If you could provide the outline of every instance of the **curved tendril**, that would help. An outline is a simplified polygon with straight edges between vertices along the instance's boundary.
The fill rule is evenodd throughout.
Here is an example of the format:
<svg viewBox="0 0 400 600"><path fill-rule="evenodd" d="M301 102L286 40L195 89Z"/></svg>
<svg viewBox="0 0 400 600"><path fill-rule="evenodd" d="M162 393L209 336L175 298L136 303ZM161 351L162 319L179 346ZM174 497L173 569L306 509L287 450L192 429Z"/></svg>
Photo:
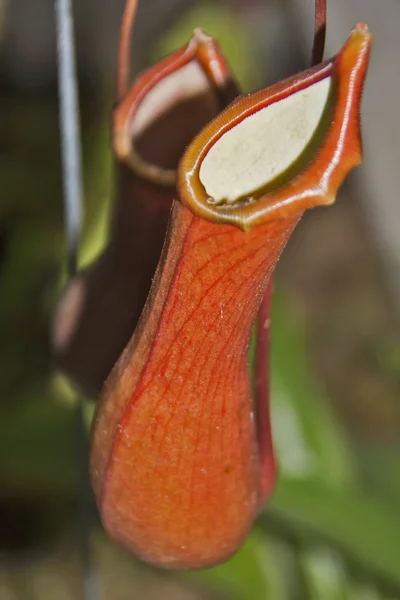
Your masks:
<svg viewBox="0 0 400 600"><path fill-rule="evenodd" d="M315 16L314 35L312 52L311 57L311 67L321 62L323 58L325 44L327 12L327 0L315 0Z"/></svg>
<svg viewBox="0 0 400 600"><path fill-rule="evenodd" d="M127 84L129 76L130 64L130 41L132 29L135 19L137 8L138 0L127 0L124 11L120 33L120 39L118 57L117 74L116 97L115 99L117 103L123 98L127 90Z"/></svg>

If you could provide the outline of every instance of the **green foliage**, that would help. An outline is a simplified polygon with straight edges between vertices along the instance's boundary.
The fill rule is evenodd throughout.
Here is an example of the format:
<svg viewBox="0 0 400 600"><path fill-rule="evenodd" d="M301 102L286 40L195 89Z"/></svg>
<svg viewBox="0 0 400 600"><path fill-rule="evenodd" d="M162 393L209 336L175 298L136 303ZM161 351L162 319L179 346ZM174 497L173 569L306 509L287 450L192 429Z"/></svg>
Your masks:
<svg viewBox="0 0 400 600"><path fill-rule="evenodd" d="M190 578L194 579L202 584L226 595L233 600L246 600L250 598L257 600L262 600L266 598L273 598L279 600L286 598L285 591L285 584L282 571L278 562L279 558L274 551L272 542L258 532L254 532L245 543L239 552L227 562L219 566L190 575Z"/></svg>
<svg viewBox="0 0 400 600"><path fill-rule="evenodd" d="M297 478L317 478L336 485L351 486L355 485L356 474L350 453L331 407L319 388L311 373L306 356L306 342L304 333L285 305L285 298L276 290L274 297L271 321L272 321L271 392L274 436L280 458L281 474Z"/></svg>

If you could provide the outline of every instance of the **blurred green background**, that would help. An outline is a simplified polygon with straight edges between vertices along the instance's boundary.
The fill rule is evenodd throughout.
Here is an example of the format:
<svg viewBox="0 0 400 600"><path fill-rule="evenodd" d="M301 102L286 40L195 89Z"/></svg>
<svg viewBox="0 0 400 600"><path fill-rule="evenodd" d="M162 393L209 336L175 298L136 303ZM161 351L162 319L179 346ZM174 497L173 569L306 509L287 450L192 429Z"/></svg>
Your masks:
<svg viewBox="0 0 400 600"><path fill-rule="evenodd" d="M400 356L399 311L387 286L386 265L365 216L360 190L350 177L333 208L311 211L298 227L279 264L273 305L272 380L272 419L280 472L276 492L243 548L225 565L199 573L173 574L152 569L117 549L104 535L95 517L91 537L93 600L136 598L287 600L400 600ZM52 54L27 52L32 39L23 40L25 2L0 0L0 127L3 151L0 156L0 426L0 600L73 599L82 597L82 577L77 530L77 493L75 397L63 378L53 371L49 342L51 315L65 279L65 258L52 6L38 2L37 39L49 37ZM290 13L285 2L172 2L157 12L149 6L138 17L139 44L133 44L138 69L186 42L193 28L200 25L217 37L245 91L302 67L302 53L295 35L282 37L282 58L258 33L265 19L265 37L277 35L270 22L287 23L286 33L290 32ZM95 54L90 35L78 51L85 189L85 220L80 262L87 265L105 245L112 186L109 121L116 49L106 38L97 70L87 58ZM77 8L77 38L96 26L96 20L83 0ZM110 22L115 40L123 4L118 2ZM93 407L88 402L88 421Z"/></svg>

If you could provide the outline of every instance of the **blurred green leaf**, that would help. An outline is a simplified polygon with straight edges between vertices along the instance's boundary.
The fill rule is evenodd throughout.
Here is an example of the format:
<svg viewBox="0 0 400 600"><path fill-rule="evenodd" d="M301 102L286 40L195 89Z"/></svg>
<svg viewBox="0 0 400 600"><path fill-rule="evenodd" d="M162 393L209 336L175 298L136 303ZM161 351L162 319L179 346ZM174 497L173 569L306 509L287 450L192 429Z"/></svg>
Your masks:
<svg viewBox="0 0 400 600"><path fill-rule="evenodd" d="M79 267L83 268L92 262L103 249L108 239L111 221L111 216L114 205L113 163L110 141L110 124L108 112L104 111L103 118L98 121L97 125L88 134L86 142L85 161L85 210L81 242L79 250ZM111 104L111 100L107 105Z"/></svg>
<svg viewBox="0 0 400 600"><path fill-rule="evenodd" d="M322 547L318 548L306 549L301 552L300 558L309 599L314 600L350 600L347 576L344 566L339 555L336 554L327 548Z"/></svg>
<svg viewBox="0 0 400 600"><path fill-rule="evenodd" d="M354 582L349 582L348 586L351 600L389 600L387 597L382 595L375 586L364 583Z"/></svg>
<svg viewBox="0 0 400 600"><path fill-rule="evenodd" d="M212 589L227 594L231 600L283 600L287 598L285 581L287 574L283 573L278 559L268 539L255 531L247 540L240 550L227 562L216 567L195 573L191 573L190 577Z"/></svg>
<svg viewBox="0 0 400 600"><path fill-rule="evenodd" d="M310 480L292 480L280 477L276 491L262 519L277 524L285 531L306 545L310 545L318 541L341 551L348 561L364 572L372 574L380 580L387 582L400 590L400 520L397 512L390 512L387 507L360 493L341 490L322 481Z"/></svg>
<svg viewBox="0 0 400 600"><path fill-rule="evenodd" d="M271 393L273 434L282 476L286 474L291 477L319 477L332 484L351 486L355 484L356 476L352 459L343 434L326 398L322 394L311 374L306 358L306 343L304 333L296 320L285 304L285 300L279 290L275 290L273 297L272 318Z"/></svg>
<svg viewBox="0 0 400 600"><path fill-rule="evenodd" d="M358 439L353 444L362 458L363 466L363 473L366 481L366 485L375 495L392 507L392 509L397 510L400 503L400 445L398 440L379 440L373 445L367 440Z"/></svg>
<svg viewBox="0 0 400 600"><path fill-rule="evenodd" d="M74 443L74 413L70 410L66 410L52 401L47 386L41 382L26 382L26 387L22 387L14 394L9 396L6 403L1 405L1 421L4 425L0 439L0 460L1 488L5 492L7 486L18 488L71 490L75 482Z"/></svg>

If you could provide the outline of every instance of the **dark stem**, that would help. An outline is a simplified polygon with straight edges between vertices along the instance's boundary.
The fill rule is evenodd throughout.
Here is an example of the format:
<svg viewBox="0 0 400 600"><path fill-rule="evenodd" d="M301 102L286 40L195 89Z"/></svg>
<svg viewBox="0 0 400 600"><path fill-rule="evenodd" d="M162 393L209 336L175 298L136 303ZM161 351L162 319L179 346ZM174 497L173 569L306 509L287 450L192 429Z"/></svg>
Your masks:
<svg viewBox="0 0 400 600"><path fill-rule="evenodd" d="M315 14L314 37L311 59L311 67L322 62L324 52L326 32L327 8L327 0L315 0Z"/></svg>
<svg viewBox="0 0 400 600"><path fill-rule="evenodd" d="M82 165L80 141L79 115L73 27L73 19L70 0L55 0L55 9L57 40L59 100L60 114L61 149L64 201L64 214L67 244L67 266L69 280L77 274L77 257L82 215ZM84 408L82 399L78 399L76 411L76 424L77 470L78 480L77 491L79 542L82 566L84 573L83 596L84 600L92 600L98 596L94 586L95 581L90 562L90 541L92 496L88 476L88 445L84 419Z"/></svg>
<svg viewBox="0 0 400 600"><path fill-rule="evenodd" d="M64 210L66 227L68 259L68 273L70 277L75 275L77 268L77 252L82 214L82 183L80 137L75 61L72 18L70 0L55 0L55 6L57 37L59 97L62 165L63 174Z"/></svg>

